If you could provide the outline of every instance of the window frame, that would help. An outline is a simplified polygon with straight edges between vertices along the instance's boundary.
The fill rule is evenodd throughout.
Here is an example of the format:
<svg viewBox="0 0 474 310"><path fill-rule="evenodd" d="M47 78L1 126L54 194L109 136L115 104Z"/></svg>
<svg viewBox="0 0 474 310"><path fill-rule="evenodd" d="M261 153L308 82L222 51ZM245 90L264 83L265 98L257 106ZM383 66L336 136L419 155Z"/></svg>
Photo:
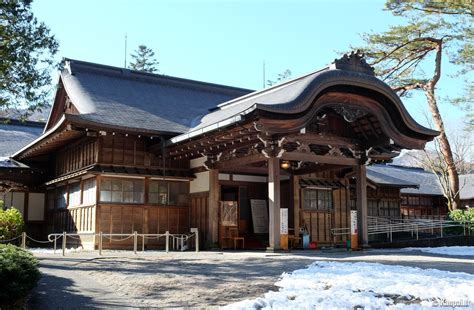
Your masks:
<svg viewBox="0 0 474 310"><path fill-rule="evenodd" d="M160 206L172 206L185 207L189 206L190 192L189 182L183 181L175 181L161 180L151 179L148 184L148 196L147 203L151 205ZM172 199L172 184L178 184L178 191L175 193L176 197L179 197L179 195L186 195L186 201L183 203L179 203L178 199L180 198L176 198L176 203L170 203ZM166 195L166 203L160 202L160 197L161 193ZM153 184L157 184L157 191L152 191L151 188ZM151 199L152 195L157 195L157 200ZM166 193L165 193L160 190L166 186ZM184 186L186 188L185 193L183 190ZM167 185L163 187L163 183Z"/></svg>
<svg viewBox="0 0 474 310"><path fill-rule="evenodd" d="M334 212L333 188L315 188L307 187L302 189L302 211L309 211L330 212ZM306 193L309 191L313 192L314 198L309 198L317 204L315 208L312 207L308 208L306 203L307 198ZM328 207L320 208L320 201L324 201L324 202L328 203ZM327 196L322 199L319 198L323 191Z"/></svg>
<svg viewBox="0 0 474 310"><path fill-rule="evenodd" d="M140 205L145 204L145 179L130 178L110 177L103 177L100 181L100 186L99 199L98 203L104 204L117 204ZM124 190L124 182L132 182L133 189L132 191ZM125 201L124 197L124 193L132 193L132 201ZM103 199L103 192L107 192L110 193L110 200ZM104 191L104 182L110 181L110 187ZM114 182L120 182L120 190L114 189ZM141 183L141 191L136 191L136 181ZM135 195L139 193L140 201L135 201ZM119 201L114 201L114 192L117 197L121 197Z"/></svg>

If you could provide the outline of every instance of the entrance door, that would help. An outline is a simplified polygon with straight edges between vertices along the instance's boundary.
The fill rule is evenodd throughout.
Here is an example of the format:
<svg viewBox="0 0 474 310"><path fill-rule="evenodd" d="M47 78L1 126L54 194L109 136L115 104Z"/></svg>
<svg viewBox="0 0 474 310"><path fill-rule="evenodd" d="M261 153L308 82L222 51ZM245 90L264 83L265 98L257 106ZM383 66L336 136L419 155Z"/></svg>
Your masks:
<svg viewBox="0 0 474 310"><path fill-rule="evenodd" d="M302 210L301 217L303 222L306 226L310 234L310 239L319 243L332 243L331 230L333 221L334 211L332 195L332 190L323 188L304 188L302 191Z"/></svg>

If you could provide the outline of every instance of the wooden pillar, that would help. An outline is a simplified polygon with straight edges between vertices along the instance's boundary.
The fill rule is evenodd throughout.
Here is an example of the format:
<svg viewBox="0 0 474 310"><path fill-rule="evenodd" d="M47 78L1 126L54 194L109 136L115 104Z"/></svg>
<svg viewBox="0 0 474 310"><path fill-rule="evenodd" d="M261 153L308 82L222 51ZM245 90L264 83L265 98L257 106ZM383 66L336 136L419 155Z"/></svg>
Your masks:
<svg viewBox="0 0 474 310"><path fill-rule="evenodd" d="M280 166L279 159L273 157L268 159L268 191L269 213L269 251L280 250Z"/></svg>
<svg viewBox="0 0 474 310"><path fill-rule="evenodd" d="M367 204L367 187L366 170L366 166L360 164L356 166L356 184L357 206L358 228L358 235L359 243L363 246L368 246L368 222L367 215L368 217Z"/></svg>
<svg viewBox="0 0 474 310"><path fill-rule="evenodd" d="M219 171L217 170L210 170L209 173L209 218L209 223L208 244L211 246L218 246L218 230L219 224L218 226L219 216L219 205L220 189L218 177Z"/></svg>
<svg viewBox="0 0 474 310"><path fill-rule="evenodd" d="M294 229L294 234L297 238L299 236L300 220L300 210L301 212L300 205L300 194L299 177L292 174L291 179L292 185L293 203L293 207Z"/></svg>

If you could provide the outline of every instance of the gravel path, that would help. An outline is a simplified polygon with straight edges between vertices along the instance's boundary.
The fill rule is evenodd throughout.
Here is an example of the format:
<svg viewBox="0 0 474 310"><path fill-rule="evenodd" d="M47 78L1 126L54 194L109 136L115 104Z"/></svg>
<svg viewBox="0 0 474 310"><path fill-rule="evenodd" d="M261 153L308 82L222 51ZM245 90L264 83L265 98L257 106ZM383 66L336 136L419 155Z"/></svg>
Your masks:
<svg viewBox="0 0 474 310"><path fill-rule="evenodd" d="M362 252L329 251L299 252L276 254L257 252L207 252L195 253L191 252L179 253L147 252L134 255L129 252L106 252L104 256L98 257L97 252L82 252L69 254L64 258L57 254L35 254L40 260L40 265L43 277L31 296L29 303L30 309L111 308L157 307L164 308L186 307L199 308L213 308L249 298L254 298L277 288L273 285L282 273L300 269L317 260L346 261L361 261L410 266L424 268L433 268L451 271L474 273L474 259L470 257L453 257L415 252L403 252L395 250L369 250Z"/></svg>

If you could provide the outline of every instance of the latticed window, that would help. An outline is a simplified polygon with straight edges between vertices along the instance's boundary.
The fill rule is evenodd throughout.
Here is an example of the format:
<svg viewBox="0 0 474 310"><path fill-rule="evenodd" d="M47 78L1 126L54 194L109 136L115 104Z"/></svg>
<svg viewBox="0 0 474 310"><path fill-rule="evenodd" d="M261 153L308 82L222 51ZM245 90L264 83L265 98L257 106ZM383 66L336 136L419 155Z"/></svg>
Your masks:
<svg viewBox="0 0 474 310"><path fill-rule="evenodd" d="M67 191L65 186L61 187L56 190L56 208L61 209L62 209L66 208L67 204Z"/></svg>
<svg viewBox="0 0 474 310"><path fill-rule="evenodd" d="M76 182L78 183L70 184L69 187L69 201L68 205L71 206L76 206L81 204L81 191L80 182Z"/></svg>
<svg viewBox="0 0 474 310"><path fill-rule="evenodd" d="M131 203L144 203L144 180L120 179L109 178L105 178L101 180L100 196L100 200L103 202Z"/></svg>
<svg viewBox="0 0 474 310"><path fill-rule="evenodd" d="M332 210L333 208L332 194L332 190L328 189L311 189L307 188L303 190L303 208L307 210Z"/></svg>
<svg viewBox="0 0 474 310"><path fill-rule="evenodd" d="M91 178L91 179L84 180L83 185L83 204L85 205L94 204L96 199L96 188L95 184L96 184L95 178Z"/></svg>
<svg viewBox="0 0 474 310"><path fill-rule="evenodd" d="M148 201L152 204L169 205L184 206L188 206L189 186L189 182L177 182L155 181L151 181L149 184L149 196Z"/></svg>

